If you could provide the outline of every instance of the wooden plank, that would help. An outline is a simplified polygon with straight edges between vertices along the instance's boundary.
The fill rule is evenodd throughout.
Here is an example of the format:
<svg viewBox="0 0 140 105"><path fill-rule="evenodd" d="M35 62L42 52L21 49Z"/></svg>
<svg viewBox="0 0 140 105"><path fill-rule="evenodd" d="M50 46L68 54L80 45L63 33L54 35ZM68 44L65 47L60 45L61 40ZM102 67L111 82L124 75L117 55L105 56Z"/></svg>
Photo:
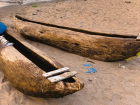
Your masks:
<svg viewBox="0 0 140 105"><path fill-rule="evenodd" d="M46 78L54 75L68 71L69 71L69 68L67 67L63 67L65 68L57 69L57 70L46 73L45 73L42 75Z"/></svg>
<svg viewBox="0 0 140 105"><path fill-rule="evenodd" d="M140 41L140 33L139 33L136 39L138 41Z"/></svg>
<svg viewBox="0 0 140 105"><path fill-rule="evenodd" d="M60 75L55 76L47 78L52 82L58 82L71 77L77 74L77 72L75 71L71 71L73 72L66 72Z"/></svg>

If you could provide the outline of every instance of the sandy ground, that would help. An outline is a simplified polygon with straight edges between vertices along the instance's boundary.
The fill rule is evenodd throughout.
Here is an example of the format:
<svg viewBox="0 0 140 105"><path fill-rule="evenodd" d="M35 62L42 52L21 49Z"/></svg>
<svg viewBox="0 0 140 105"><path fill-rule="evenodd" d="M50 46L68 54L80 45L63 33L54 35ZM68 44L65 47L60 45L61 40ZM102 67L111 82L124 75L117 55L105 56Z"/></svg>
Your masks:
<svg viewBox="0 0 140 105"><path fill-rule="evenodd" d="M0 105L140 105L140 64L139 66L140 61L140 57L135 58L127 62L123 61L113 62L104 62L91 59L79 56L74 54L68 53L50 46L26 40L36 47L46 53L53 58L65 66L67 66L71 68L71 70L74 70L78 72L77 76L83 83L84 81L85 86L83 89L71 95L69 95L65 97L56 99L52 99L36 98L27 96L13 88L10 83L6 79L3 74L1 70L0 73ZM23 9L24 10L31 9L31 5L27 5L29 6L17 6L5 7L0 9L0 14L3 14L3 16L0 15L0 20L7 24L6 20L15 13ZM85 73L88 71L87 68L92 68L92 67L96 69L98 73ZM106 3L111 5L111 0L107 0L107 2L103 2L101 2L105 0L99 0L101 4L104 3L105 6L107 4ZM133 12L128 13L130 14L135 14L134 11L138 12L137 5L135 9L133 6ZM87 63L92 65L88 67L86 67L82 65ZM130 4L132 3L139 2L139 0L133 0ZM39 3L38 6L44 5ZM122 1L120 0L120 4ZM140 22L140 21L136 21L136 22ZM137 29L140 27L136 27ZM90 62L88 61L92 61L92 63ZM4 12L7 11L9 12Z"/></svg>
<svg viewBox="0 0 140 105"><path fill-rule="evenodd" d="M107 0L102 2L102 0L97 0L99 1L93 0L85 0L87 1L81 0L76 0L78 1L74 3L72 2L74 1L71 0L67 1L52 3L46 3L39 5L38 3L39 7L37 8L32 8L30 5L29 9L26 9L25 13L20 15L22 15L26 18L36 21L38 21L56 25L61 26L70 27L78 29L85 30L93 32L97 32L110 33L119 34L124 35L122 34L129 35L138 35L140 31L139 25L140 23L140 16L139 12L140 8L140 1L136 0L133 0L133 2L124 0ZM35 15L32 14L37 14Z"/></svg>

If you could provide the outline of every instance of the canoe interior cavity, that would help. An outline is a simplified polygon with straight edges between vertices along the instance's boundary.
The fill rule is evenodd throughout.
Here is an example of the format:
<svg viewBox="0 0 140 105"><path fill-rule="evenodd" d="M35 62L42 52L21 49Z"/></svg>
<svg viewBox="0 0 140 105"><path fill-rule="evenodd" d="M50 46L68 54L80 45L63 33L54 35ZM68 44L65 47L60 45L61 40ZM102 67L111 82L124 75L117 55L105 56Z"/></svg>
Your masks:
<svg viewBox="0 0 140 105"><path fill-rule="evenodd" d="M21 43L15 39L11 36L6 33L4 33L4 37L11 42L15 43L14 44L14 47L22 54L29 59L40 68L45 71L48 72L56 69L58 68L56 68L47 62L46 61L45 62L43 58L39 58L39 56L26 47Z"/></svg>
<svg viewBox="0 0 140 105"><path fill-rule="evenodd" d="M77 32L79 32L91 35L105 36L110 37L126 38L135 38L136 40L136 36L130 35L115 34L111 33L107 33L97 32L93 32L86 30L85 30L74 28L62 26L52 24L39 22L37 21L30 20L22 17L18 15L15 16L15 17L20 20L28 22L30 22L42 25L47 26L58 28L63 29L69 30ZM45 32L41 32L39 33L43 33Z"/></svg>

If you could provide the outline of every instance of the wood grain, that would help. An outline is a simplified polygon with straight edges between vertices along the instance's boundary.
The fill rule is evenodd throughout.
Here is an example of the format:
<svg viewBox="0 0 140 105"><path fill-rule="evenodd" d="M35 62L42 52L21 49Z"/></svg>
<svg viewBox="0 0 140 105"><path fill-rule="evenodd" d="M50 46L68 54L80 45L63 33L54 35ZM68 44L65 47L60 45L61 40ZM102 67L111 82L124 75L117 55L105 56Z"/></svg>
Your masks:
<svg viewBox="0 0 140 105"><path fill-rule="evenodd" d="M72 77L67 80L67 82L62 81L55 83L50 82L49 80L44 78L42 75L43 73L47 73L46 72L42 70L31 61L24 56L12 46L10 46L3 48L1 45L0 60L0 68L3 72L7 79L9 80L13 87L17 89L27 95L38 97L53 98L66 96L65 95L71 94L83 88L83 83L79 81L76 77ZM70 80L72 79L73 81ZM67 85L62 85L65 84Z"/></svg>
<svg viewBox="0 0 140 105"><path fill-rule="evenodd" d="M77 32L65 29L48 26L20 20L16 18L15 17L15 21L16 27L19 33L23 36L29 39L33 40L46 44L56 47L65 51L66 51L77 54L82 56L87 57L94 59L105 61L116 61L125 59L136 55L140 50L140 41L136 41L136 38L131 38L115 37L111 37L93 34L93 35L88 34L80 32Z"/></svg>

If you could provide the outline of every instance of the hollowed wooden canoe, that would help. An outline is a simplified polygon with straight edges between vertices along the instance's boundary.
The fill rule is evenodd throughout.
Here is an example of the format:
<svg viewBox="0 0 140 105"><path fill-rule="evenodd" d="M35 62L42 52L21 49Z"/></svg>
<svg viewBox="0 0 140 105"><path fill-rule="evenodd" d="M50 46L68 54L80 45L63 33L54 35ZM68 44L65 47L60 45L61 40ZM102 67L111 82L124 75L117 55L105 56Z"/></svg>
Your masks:
<svg viewBox="0 0 140 105"><path fill-rule="evenodd" d="M81 30L74 28L60 26L52 24L49 24L41 22L31 20L18 15L16 15L15 18L15 25L19 33L23 36L29 39L37 41L56 47L65 51L66 51L77 54L82 56L87 57L94 59L105 61L116 61L125 59L136 55L140 50L140 41L136 40L137 39L137 35L121 34L113 34L107 33L93 32L86 30Z"/></svg>
<svg viewBox="0 0 140 105"><path fill-rule="evenodd" d="M75 92L78 91L83 88L84 84L78 79L74 76L68 78L64 80L57 82L52 82L47 78L44 77L43 74L46 73L53 71L53 70L63 68L64 66L59 63L41 51L30 44L26 42L26 40L12 31L8 30L7 29L8 34L4 36L14 42L14 47L12 46L3 47L1 43L0 48L0 68L3 72L7 79L9 80L13 87L27 95L38 97L53 98L62 97ZM38 62L34 62L34 60L30 59L32 60L29 59L19 52L20 51L22 51L27 53L27 55L32 56L33 59ZM37 65L36 66L37 63L41 63ZM42 69L44 67L45 70ZM22 50L19 49L21 48Z"/></svg>

